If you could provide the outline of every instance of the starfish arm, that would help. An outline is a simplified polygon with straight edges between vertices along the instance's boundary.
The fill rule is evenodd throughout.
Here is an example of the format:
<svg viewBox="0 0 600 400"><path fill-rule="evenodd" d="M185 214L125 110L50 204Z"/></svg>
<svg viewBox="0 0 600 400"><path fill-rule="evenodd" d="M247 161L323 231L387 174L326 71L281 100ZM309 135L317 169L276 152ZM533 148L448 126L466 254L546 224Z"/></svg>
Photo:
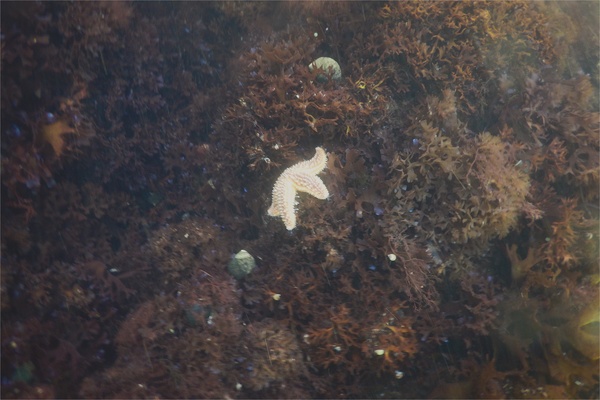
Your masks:
<svg viewBox="0 0 600 400"><path fill-rule="evenodd" d="M308 193L313 196L317 198L322 200L327 198L329 194L328 190L323 182L320 178L313 174L305 173L296 171L292 173L289 177L294 186L295 190Z"/></svg>
<svg viewBox="0 0 600 400"><path fill-rule="evenodd" d="M268 211L269 216L277 216L281 217L287 229L292 230L296 226L295 205L296 190L295 189L293 183L289 178L288 174L285 173L280 176L275 185L273 191L273 201L271 206Z"/></svg>
<svg viewBox="0 0 600 400"><path fill-rule="evenodd" d="M317 147L315 150L315 155L310 160L306 160L298 163L288 169L290 171L300 171L312 175L316 175L321 172L326 167L327 159L327 155L322 147Z"/></svg>

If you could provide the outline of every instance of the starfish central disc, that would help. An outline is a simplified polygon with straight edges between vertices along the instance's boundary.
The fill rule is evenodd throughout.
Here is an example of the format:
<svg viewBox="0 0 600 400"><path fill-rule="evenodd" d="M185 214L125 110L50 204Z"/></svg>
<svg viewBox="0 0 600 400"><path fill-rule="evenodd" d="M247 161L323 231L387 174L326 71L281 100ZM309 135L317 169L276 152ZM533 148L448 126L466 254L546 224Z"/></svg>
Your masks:
<svg viewBox="0 0 600 400"><path fill-rule="evenodd" d="M268 211L269 216L277 216L281 217L287 229L290 230L294 229L296 225L295 204L296 195L298 191L308 193L319 199L325 199L329 196L329 192L322 180L317 176L326 166L327 160L327 156L323 148L317 146L315 156L309 160L300 162L286 169L277 180L273 189L272 204Z"/></svg>

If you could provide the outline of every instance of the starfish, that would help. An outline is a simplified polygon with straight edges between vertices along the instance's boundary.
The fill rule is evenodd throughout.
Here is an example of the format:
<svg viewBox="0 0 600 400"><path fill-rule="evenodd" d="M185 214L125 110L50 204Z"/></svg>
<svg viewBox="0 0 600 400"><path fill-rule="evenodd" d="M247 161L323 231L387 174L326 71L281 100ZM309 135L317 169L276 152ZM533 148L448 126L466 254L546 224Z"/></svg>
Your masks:
<svg viewBox="0 0 600 400"><path fill-rule="evenodd" d="M317 146L315 156L309 160L302 161L286 169L279 177L274 185L272 199L272 204L268 211L269 216L280 216L288 230L292 230L296 227L295 202L297 192L306 192L319 199L326 199L329 195L328 190L321 179L317 175L325 168L327 160L327 156L323 148Z"/></svg>

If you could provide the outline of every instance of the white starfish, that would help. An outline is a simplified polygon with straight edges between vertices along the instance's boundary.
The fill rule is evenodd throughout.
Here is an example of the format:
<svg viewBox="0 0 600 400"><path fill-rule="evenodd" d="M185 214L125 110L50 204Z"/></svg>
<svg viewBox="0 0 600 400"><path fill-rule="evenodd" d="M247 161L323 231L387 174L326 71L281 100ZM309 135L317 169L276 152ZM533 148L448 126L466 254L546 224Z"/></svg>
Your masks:
<svg viewBox="0 0 600 400"><path fill-rule="evenodd" d="M296 227L295 202L297 191L308 193L319 199L325 199L329 196L329 192L323 182L317 175L326 167L327 159L327 155L322 147L317 147L315 156L309 160L300 162L286 169L277 180L273 189L272 204L268 211L269 216L280 216L288 230L292 230Z"/></svg>

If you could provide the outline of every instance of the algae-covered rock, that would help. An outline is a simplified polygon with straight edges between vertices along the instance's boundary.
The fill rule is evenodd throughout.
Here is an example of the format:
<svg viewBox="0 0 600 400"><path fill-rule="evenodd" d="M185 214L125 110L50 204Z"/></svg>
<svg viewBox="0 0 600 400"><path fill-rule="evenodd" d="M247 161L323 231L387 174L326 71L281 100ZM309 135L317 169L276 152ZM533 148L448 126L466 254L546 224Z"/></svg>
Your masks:
<svg viewBox="0 0 600 400"><path fill-rule="evenodd" d="M251 272L256 267L256 263L253 256L245 250L240 250L228 264L228 271L237 279L242 279Z"/></svg>
<svg viewBox="0 0 600 400"><path fill-rule="evenodd" d="M331 74L333 80L339 80L342 78L342 74L341 69L337 61L331 58L327 57L320 57L313 61L309 66L309 70L312 71L316 68L322 69L324 71ZM320 73L317 77L317 81L327 81L329 77Z"/></svg>

